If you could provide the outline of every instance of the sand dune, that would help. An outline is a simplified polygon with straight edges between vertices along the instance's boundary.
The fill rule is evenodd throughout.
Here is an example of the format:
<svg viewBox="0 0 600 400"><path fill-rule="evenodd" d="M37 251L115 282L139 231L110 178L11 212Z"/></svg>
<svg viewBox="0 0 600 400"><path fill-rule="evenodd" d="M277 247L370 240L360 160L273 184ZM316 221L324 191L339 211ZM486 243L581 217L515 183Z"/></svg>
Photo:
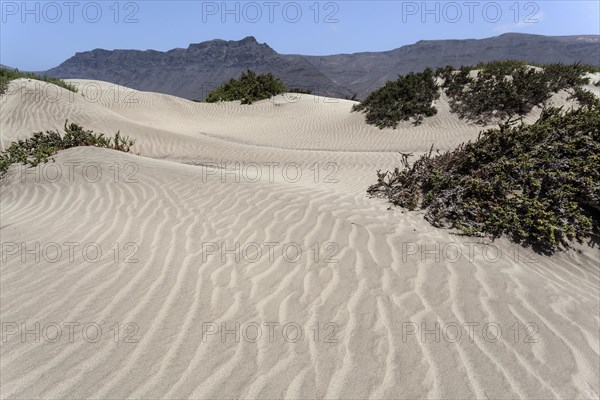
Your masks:
<svg viewBox="0 0 600 400"><path fill-rule="evenodd" d="M22 81L26 94L2 96L1 147L38 130L63 127L65 118L109 135L118 130L137 139L133 155L97 148L77 148L60 152L53 163L31 170L15 168L0 186L2 252L0 312L3 324L0 354L2 398L447 398L597 398L599 394L600 313L598 250L587 246L547 258L502 240L491 243L431 227L420 214L390 208L385 200L369 198L365 192L377 169L392 169L400 160L399 152L423 153L432 146L444 150L476 137L481 128L456 120L442 97L439 114L419 127L404 123L398 130L380 130L365 125L362 115L348 113L353 103L306 96L292 102L287 95L252 105L195 103L165 95L115 88L138 102L111 101L110 84L91 81L72 97L64 90L57 102L47 101L33 81ZM101 88L97 102L92 91Z"/></svg>

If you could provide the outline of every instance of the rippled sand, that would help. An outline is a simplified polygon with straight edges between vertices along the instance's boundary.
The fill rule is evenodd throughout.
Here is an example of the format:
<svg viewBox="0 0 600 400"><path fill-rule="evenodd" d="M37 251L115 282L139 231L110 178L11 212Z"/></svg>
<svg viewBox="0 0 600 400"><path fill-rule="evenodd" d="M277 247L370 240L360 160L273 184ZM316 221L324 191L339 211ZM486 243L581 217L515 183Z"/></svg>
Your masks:
<svg viewBox="0 0 600 400"><path fill-rule="evenodd" d="M41 129L61 128L65 119L110 135L117 130L138 140L131 154L89 147L61 151L53 163L27 171L16 167L0 186L2 252L0 306L3 336L0 357L2 398L390 398L482 399L487 398L599 398L599 251L591 246L545 258L503 240L489 243L431 227L420 213L391 209L386 201L367 197L365 189L376 180L375 171L399 165L401 152L419 154L433 147L444 151L476 137L481 128L463 123L450 113L444 97L438 102L439 113L417 128L406 122L396 130L379 130L365 124L363 115L349 112L354 102L291 94L245 107L238 104L200 104L161 94L140 92L102 82L76 81L82 89L77 95L33 81L19 80L22 91L1 96L1 147ZM565 95L554 100L566 104Z"/></svg>

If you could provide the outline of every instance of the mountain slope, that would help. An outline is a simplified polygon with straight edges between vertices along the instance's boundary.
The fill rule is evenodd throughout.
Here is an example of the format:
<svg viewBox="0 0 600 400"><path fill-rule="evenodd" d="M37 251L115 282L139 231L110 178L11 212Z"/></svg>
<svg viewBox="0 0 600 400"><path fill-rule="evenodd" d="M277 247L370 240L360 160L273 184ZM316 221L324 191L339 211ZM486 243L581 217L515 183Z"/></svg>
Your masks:
<svg viewBox="0 0 600 400"><path fill-rule="evenodd" d="M386 81L396 79L397 75L432 67L471 65L494 60L516 59L533 63L547 63L560 62L567 63L580 62L593 65L600 65L600 36L594 35L568 36L559 36L555 37L538 35L509 33L495 37L483 39L449 40L436 40L420 41L412 45L404 46L392 51L333 55L329 56L304 56L292 55L287 57L293 60L303 59L307 60L336 83L349 89L363 96L384 85Z"/></svg>

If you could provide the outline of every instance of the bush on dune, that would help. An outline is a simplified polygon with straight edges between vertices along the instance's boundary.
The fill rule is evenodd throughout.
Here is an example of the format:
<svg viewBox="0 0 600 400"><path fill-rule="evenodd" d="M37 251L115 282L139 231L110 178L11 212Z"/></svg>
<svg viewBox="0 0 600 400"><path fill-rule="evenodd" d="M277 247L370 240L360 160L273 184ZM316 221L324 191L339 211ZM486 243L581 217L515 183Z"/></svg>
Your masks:
<svg viewBox="0 0 600 400"><path fill-rule="evenodd" d="M452 75L443 85L449 89L447 93L450 100L451 110L461 118L470 120L482 124L487 123L494 118L503 119L517 115L522 116L527 114L535 106L541 104L550 98L551 94L543 79L543 75L528 67L519 67L510 74L510 79L502 73L501 75L484 69L479 72L476 78L464 73L457 77L459 82L455 82Z"/></svg>
<svg viewBox="0 0 600 400"><path fill-rule="evenodd" d="M50 131L34 133L33 137L27 139L14 142L4 151L0 155L0 175L5 174L9 169L12 164L20 163L34 167L41 163L49 162L51 156L56 154L58 151L79 146L91 146L107 148L125 152L129 152L135 141L117 132L113 137L108 137L103 134L97 134L90 130L84 130L84 128L74 123L70 124L66 120L64 128L65 133L61 136L58 131Z"/></svg>
<svg viewBox="0 0 600 400"><path fill-rule="evenodd" d="M548 64L543 66L543 72L550 88L553 92L557 92L562 89L574 88L589 83L589 79L584 77L586 72L590 72L590 68L589 66L577 63L568 65L560 63L555 63L553 64Z"/></svg>
<svg viewBox="0 0 600 400"><path fill-rule="evenodd" d="M394 81L387 82L385 86L369 95L364 101L354 106L351 111L365 111L367 123L377 126L381 129L390 127L395 129L401 121L413 120L414 125L420 124L424 117L434 116L438 111L432 103L440 96L438 84L436 84L433 70L428 68L424 72L405 75Z"/></svg>
<svg viewBox="0 0 600 400"><path fill-rule="evenodd" d="M426 209L426 220L437 227L455 228L468 235L509 236L515 242L532 246L537 250L548 254L571 247L572 240L580 241L598 235L600 220L600 107L596 104L564 113L556 108L545 109L537 122L532 125L512 126L510 122L482 133L476 141L465 144L453 151L435 155L431 152L421 157L410 167L407 154L403 156L403 166L392 172L378 172L378 183L368 188L370 194L388 198L391 203L410 209Z"/></svg>
<svg viewBox="0 0 600 400"><path fill-rule="evenodd" d="M600 99L590 91L576 86L573 90L569 99L576 99L581 106L595 106L600 107Z"/></svg>
<svg viewBox="0 0 600 400"><path fill-rule="evenodd" d="M437 111L433 103L440 95L435 78L441 78L442 82L441 88L448 97L451 111L463 119L484 125L493 121L500 122L517 116L521 117L527 115L536 106L544 106L553 94L561 90L566 90L583 105L591 105L595 100L592 93L580 87L590 81L583 74L594 71L598 68L577 63L568 65L558 63L542 65L538 69L522 61L508 60L483 63L472 66L462 66L457 70L451 66L438 68L434 73L430 68L421 73L411 73L388 83L383 87L372 93L361 103L353 107L352 111L364 111L366 115L366 122L381 128L396 128L400 121L413 120L416 125L421 123L424 118L435 115Z"/></svg>
<svg viewBox="0 0 600 400"><path fill-rule="evenodd" d="M553 94L561 90L570 90L575 98L582 99L589 104L591 98L583 93L580 86L590 82L584 75L589 70L589 66L579 64L565 65L560 63L543 65L542 70L538 70L518 61L497 61L472 67L462 67L458 72L454 72L452 67L446 67L437 70L437 75L444 79L443 87L448 95L451 111L457 114L461 119L465 119L481 124L486 124L494 120L504 120L516 116L525 116L536 106L542 106ZM476 78L471 75L472 70L478 70Z"/></svg>
<svg viewBox="0 0 600 400"><path fill-rule="evenodd" d="M521 68L529 66L528 64L522 61L518 60L496 60L488 62L481 62L474 66L467 67L471 70L484 70L494 75L499 76L504 76L511 75L515 71Z"/></svg>
<svg viewBox="0 0 600 400"><path fill-rule="evenodd" d="M265 74L258 74L248 69L247 71L242 73L240 79L232 79L214 90L207 95L206 102L212 103L223 101L241 101L242 104L251 104L255 101L267 99L279 94L285 93L287 89L283 82L278 78L274 77L271 73Z"/></svg>
<svg viewBox="0 0 600 400"><path fill-rule="evenodd" d="M8 84L10 81L21 78L32 79L46 82L51 83L66 89L73 92L78 92L75 86L71 84L67 83L63 79L54 78L46 76L42 76L34 73L27 73L21 72L17 69L0 68L0 94L2 94L7 90Z"/></svg>

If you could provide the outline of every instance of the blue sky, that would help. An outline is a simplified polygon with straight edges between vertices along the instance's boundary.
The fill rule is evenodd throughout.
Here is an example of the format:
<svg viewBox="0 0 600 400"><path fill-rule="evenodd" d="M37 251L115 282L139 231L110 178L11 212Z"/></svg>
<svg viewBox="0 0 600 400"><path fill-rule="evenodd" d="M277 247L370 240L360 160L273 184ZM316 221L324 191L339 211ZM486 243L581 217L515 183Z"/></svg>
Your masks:
<svg viewBox="0 0 600 400"><path fill-rule="evenodd" d="M246 36L255 36L260 43L266 42L279 53L294 53L314 55L388 50L425 39L485 38L507 32L519 32L551 35L600 34L600 6L598 1L473 1L469 0L428 2L418 1L227 1L45 1L29 2L1 0L0 63L26 70L44 70L55 66L78 52L97 48L114 49L166 50L212 39L238 40Z"/></svg>

